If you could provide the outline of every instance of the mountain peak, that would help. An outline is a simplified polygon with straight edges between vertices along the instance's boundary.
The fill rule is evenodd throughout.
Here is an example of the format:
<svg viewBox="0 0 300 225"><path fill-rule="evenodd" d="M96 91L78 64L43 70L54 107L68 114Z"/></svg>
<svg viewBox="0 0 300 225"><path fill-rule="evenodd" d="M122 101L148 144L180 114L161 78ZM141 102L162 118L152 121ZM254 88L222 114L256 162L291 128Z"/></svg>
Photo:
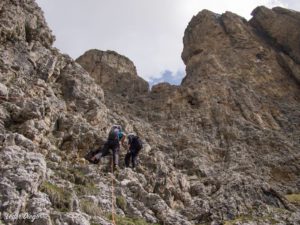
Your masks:
<svg viewBox="0 0 300 225"><path fill-rule="evenodd" d="M139 95L140 94L147 93L149 89L149 84L144 80L140 77L137 74L136 68L132 61L126 57L121 55L114 51L103 51L94 49L86 52L76 60L84 69L90 73L90 74L95 80L99 85L103 86L104 90L108 90L114 93L122 94L125 96Z"/></svg>

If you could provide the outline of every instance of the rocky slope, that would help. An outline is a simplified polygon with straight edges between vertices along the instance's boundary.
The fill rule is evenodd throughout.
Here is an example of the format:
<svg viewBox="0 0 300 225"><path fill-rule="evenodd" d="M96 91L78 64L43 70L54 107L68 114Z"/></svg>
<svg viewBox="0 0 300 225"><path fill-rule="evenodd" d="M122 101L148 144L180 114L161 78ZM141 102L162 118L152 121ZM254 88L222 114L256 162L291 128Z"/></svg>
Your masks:
<svg viewBox="0 0 300 225"><path fill-rule="evenodd" d="M127 58L110 51L90 50L75 61L52 47L54 38L45 21L41 10L33 0L3 0L0 4L0 122L1 139L0 162L0 210L1 224L111 224L110 215L113 203L117 214L117 224L231 224L300 224L299 198L300 176L299 154L300 140L299 37L300 13L280 8L268 9L260 6L253 11L253 17L249 22L230 12L220 15L205 10L193 17L186 30L183 38L184 46L182 57L186 65L187 75L180 86L173 86L165 83L154 86L150 93L147 83L137 76L134 64ZM133 131L141 135L145 141L145 148L140 157L140 165L137 171L123 169L114 175L110 171L110 159L104 159L98 166L85 163L81 158L89 149L98 147L102 144L112 123L120 123L128 133ZM114 185L114 193L112 202L112 181Z"/></svg>

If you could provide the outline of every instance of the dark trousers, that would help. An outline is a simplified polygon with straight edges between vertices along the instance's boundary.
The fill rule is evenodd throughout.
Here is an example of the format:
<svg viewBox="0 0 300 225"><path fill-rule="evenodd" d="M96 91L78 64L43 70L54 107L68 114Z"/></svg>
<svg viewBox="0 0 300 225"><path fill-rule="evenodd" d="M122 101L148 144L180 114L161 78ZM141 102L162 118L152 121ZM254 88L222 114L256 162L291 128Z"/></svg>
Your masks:
<svg viewBox="0 0 300 225"><path fill-rule="evenodd" d="M132 168L136 168L135 167L137 163L137 157L140 149L136 149L132 148L134 149L130 149L128 153L126 154L125 159L125 166L128 167L130 166L130 160L132 164Z"/></svg>
<svg viewBox="0 0 300 225"><path fill-rule="evenodd" d="M101 157L104 157L108 155L109 154L109 150L112 149L113 157L113 162L114 166L117 166L119 163L119 155L120 145L118 140L108 140L104 145L101 151Z"/></svg>

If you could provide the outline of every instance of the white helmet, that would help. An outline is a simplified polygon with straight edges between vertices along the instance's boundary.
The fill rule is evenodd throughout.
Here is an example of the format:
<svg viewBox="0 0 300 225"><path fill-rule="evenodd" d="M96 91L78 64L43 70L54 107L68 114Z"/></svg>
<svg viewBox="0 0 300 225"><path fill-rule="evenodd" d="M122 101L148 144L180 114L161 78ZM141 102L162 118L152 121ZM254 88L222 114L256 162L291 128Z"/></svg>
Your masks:
<svg viewBox="0 0 300 225"><path fill-rule="evenodd" d="M120 125L115 125L117 124L113 125L111 129L116 129L116 128L120 130L121 132L122 130L122 126Z"/></svg>

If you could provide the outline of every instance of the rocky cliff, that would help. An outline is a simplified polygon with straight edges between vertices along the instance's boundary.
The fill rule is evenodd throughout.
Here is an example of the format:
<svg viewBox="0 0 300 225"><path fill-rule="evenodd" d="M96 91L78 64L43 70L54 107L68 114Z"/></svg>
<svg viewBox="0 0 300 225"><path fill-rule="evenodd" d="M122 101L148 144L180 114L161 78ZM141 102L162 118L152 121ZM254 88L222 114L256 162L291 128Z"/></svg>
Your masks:
<svg viewBox="0 0 300 225"><path fill-rule="evenodd" d="M253 18L249 21L229 12L219 15L206 10L193 17L185 31L182 58L186 65L186 76L179 87L165 83L156 85L149 92L148 84L137 75L134 64L127 58L111 51L90 50L75 61L52 47L54 38L43 17L43 13L33 0L3 0L0 4L0 122L1 139L0 162L0 210L1 224L67 224L76 225L99 224L111 224L111 212L115 208L117 224L179 224L300 224L299 196L300 178L299 150L300 142L299 35L300 13L281 8L268 9L260 6L253 11ZM114 123L120 123L127 132L137 132L146 144L140 156L140 164L136 171L125 169L122 161L120 172L111 174L109 158L103 159L99 165L88 164L80 158L90 149L101 146L105 140L109 127ZM126 153L122 150L121 159Z"/></svg>
<svg viewBox="0 0 300 225"><path fill-rule="evenodd" d="M124 56L122 56L117 53L112 51L108 51L104 52L99 50L93 49L95 50L89 50L75 61L80 64L95 80L105 91L107 90L116 94L120 94L125 97L129 97L130 98L134 96L147 93L149 89L149 84L144 80L138 76L135 66L131 60Z"/></svg>

